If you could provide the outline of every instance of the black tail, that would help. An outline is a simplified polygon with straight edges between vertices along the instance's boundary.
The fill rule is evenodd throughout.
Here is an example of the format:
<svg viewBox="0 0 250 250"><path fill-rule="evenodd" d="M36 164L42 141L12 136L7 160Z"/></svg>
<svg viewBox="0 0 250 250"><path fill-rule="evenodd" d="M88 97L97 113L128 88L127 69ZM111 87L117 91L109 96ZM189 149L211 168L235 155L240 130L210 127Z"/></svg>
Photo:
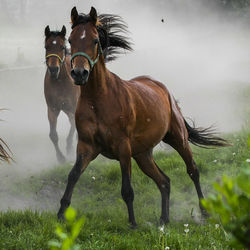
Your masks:
<svg viewBox="0 0 250 250"><path fill-rule="evenodd" d="M193 144L197 146L206 148L211 147L221 147L230 146L230 145L226 140L215 135L214 131L212 127L206 128L200 128L192 127L188 124L186 120L184 118L185 125L188 132L189 137L188 140Z"/></svg>

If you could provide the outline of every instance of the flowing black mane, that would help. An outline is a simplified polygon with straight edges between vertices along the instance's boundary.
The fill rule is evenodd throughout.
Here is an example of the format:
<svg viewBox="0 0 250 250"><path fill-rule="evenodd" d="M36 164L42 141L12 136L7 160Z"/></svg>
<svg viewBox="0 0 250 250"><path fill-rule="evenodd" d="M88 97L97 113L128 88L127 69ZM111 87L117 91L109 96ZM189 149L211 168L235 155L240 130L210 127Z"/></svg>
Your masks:
<svg viewBox="0 0 250 250"><path fill-rule="evenodd" d="M107 62L114 60L118 57L118 55L123 53L127 50L128 51L132 51L131 43L126 35L129 33L127 29L127 25L120 16L116 15L108 14L102 14L98 16L97 29L105 60ZM90 15L80 14L77 20L72 25L72 30L76 26L81 23L85 24L91 20Z"/></svg>

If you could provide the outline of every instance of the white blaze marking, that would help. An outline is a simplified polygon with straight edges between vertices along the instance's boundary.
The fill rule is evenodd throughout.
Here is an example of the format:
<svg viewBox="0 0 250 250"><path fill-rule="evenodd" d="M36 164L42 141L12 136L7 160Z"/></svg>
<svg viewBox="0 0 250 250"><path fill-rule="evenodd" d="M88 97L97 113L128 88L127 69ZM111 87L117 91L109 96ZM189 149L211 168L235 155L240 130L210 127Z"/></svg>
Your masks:
<svg viewBox="0 0 250 250"><path fill-rule="evenodd" d="M85 30L84 29L82 36L79 38L84 39L86 35L86 34Z"/></svg>
<svg viewBox="0 0 250 250"><path fill-rule="evenodd" d="M55 40L51 43L56 44L57 44L57 42Z"/></svg>

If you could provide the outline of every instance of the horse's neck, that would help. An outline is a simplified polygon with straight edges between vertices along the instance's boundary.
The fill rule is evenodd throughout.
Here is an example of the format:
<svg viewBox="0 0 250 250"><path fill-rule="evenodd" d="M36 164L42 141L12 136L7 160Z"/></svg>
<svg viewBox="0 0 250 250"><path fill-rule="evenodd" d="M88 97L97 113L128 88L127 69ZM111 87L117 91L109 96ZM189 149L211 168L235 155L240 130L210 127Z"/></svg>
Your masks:
<svg viewBox="0 0 250 250"><path fill-rule="evenodd" d="M65 60L61 66L60 72L58 78L58 80L63 80L65 83L66 85L68 81L66 81L64 80L70 78L67 70L66 62Z"/></svg>
<svg viewBox="0 0 250 250"><path fill-rule="evenodd" d="M82 89L82 93L85 92L84 96L88 95L89 96L93 97L105 95L111 90L113 83L112 75L110 71L105 66L104 62L98 62L94 67L89 76L88 83L87 81L86 85L81 88Z"/></svg>

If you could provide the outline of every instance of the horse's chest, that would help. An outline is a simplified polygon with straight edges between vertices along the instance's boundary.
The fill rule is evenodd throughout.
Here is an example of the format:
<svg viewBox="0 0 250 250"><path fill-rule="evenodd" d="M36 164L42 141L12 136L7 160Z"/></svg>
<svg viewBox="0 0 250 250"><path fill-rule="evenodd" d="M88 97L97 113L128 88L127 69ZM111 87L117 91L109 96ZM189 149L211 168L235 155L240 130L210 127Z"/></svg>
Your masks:
<svg viewBox="0 0 250 250"><path fill-rule="evenodd" d="M47 101L48 105L53 107L58 110L70 110L73 108L71 107L76 105L74 103L77 101L74 101L73 97L63 93L58 94L60 95L50 95L47 99Z"/></svg>
<svg viewBox="0 0 250 250"><path fill-rule="evenodd" d="M81 114L77 114L76 117L76 124L79 136L80 134L82 138L82 139L90 141L90 140L100 148L104 148L109 151L113 148L114 142L114 136L113 138L114 131L114 127L110 126L109 126L98 117L96 115L93 111L94 110L86 110L85 108L85 112Z"/></svg>
<svg viewBox="0 0 250 250"><path fill-rule="evenodd" d="M98 123L97 126L97 130L95 134L95 139L96 143L105 147L111 147L113 143L113 137L112 128L103 123Z"/></svg>

